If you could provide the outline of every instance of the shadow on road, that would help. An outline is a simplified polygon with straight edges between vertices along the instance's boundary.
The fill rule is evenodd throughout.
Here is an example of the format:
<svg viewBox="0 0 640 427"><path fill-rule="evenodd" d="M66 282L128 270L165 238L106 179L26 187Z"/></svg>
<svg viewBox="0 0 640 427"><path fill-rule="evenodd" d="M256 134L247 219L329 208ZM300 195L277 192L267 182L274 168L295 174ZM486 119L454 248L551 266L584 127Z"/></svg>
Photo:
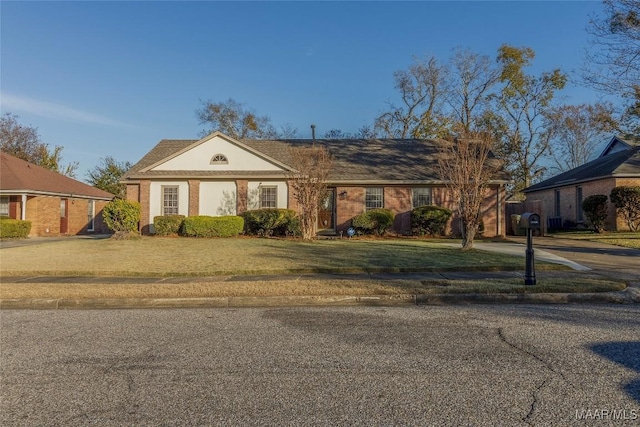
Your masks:
<svg viewBox="0 0 640 427"><path fill-rule="evenodd" d="M609 342L590 346L590 350L596 354L630 369L634 370L640 374L640 342ZM623 386L623 390L631 397L638 402L640 402L640 378L639 378Z"/></svg>

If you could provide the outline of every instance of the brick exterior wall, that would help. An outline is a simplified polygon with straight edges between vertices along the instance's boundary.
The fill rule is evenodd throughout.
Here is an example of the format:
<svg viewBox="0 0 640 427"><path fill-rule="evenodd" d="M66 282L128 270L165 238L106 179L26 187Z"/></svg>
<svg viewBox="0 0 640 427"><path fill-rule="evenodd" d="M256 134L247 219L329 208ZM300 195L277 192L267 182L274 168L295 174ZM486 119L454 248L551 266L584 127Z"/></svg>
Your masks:
<svg viewBox="0 0 640 427"><path fill-rule="evenodd" d="M151 223L150 212L150 180L141 180L139 186L139 200L141 207L141 215L140 220L139 231L143 234L150 234L150 227Z"/></svg>
<svg viewBox="0 0 640 427"><path fill-rule="evenodd" d="M396 215L394 222L393 229L396 233L405 234L410 234L411 230L412 191L412 189L408 187L383 187L384 207L393 211Z"/></svg>
<svg viewBox="0 0 640 427"><path fill-rule="evenodd" d="M127 201L131 201L140 202L139 193L139 184L127 184L126 187L126 199Z"/></svg>
<svg viewBox="0 0 640 427"><path fill-rule="evenodd" d="M241 215L243 213L247 211L248 201L248 180L236 180L237 193L237 197L236 201L237 205L236 210L237 215Z"/></svg>
<svg viewBox="0 0 640 427"><path fill-rule="evenodd" d="M582 187L582 192L583 200L591 195L602 194L609 197L611 190L617 186L627 185L634 186L640 185L640 179L628 179L608 178L604 179L537 191L527 193L527 200L532 200L541 201L543 208L542 219L546 224L547 218L556 217L555 206L555 191L560 190L560 216L563 222L566 221L577 223L577 202L576 195L577 187ZM614 231L628 231L629 229L626 223L619 218L617 218L615 206L608 200L608 215L605 224L606 229ZM581 225L587 227L588 225L586 217L585 220Z"/></svg>
<svg viewBox="0 0 640 427"><path fill-rule="evenodd" d="M189 199L188 216L195 216L199 215L199 196L200 180L188 180L189 192Z"/></svg>
<svg viewBox="0 0 640 427"><path fill-rule="evenodd" d="M60 209L62 197L56 196L28 196L26 206L26 220L32 223L30 236L60 236ZM94 201L95 206L94 231L87 231L88 221L88 208L89 200L76 198L67 198L68 202L67 215L68 231L65 235L92 234L108 234L110 231L104 222L102 211L107 202L98 200ZM21 213L18 210L18 219Z"/></svg>
<svg viewBox="0 0 640 427"><path fill-rule="evenodd" d="M338 233L343 232L351 226L351 218L365 211L365 189L362 187L336 187L336 229Z"/></svg>

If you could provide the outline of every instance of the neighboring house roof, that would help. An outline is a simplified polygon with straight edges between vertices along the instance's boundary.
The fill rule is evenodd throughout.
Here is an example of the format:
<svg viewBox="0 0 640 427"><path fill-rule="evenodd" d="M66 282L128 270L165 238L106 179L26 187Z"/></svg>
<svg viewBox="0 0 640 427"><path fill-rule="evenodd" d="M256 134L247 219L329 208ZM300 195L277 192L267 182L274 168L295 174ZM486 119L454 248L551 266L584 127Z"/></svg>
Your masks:
<svg viewBox="0 0 640 427"><path fill-rule="evenodd" d="M583 182L613 177L624 178L622 177L636 178L640 178L640 144L633 148L609 154L594 160L571 170L565 172L522 190L526 193L557 187L577 184Z"/></svg>
<svg viewBox="0 0 640 427"><path fill-rule="evenodd" d="M334 158L329 179L333 183L348 182L443 182L439 175L438 159L442 154L441 145L437 141L417 139L288 139L266 140L243 140L236 141L255 153L261 153L265 159L286 166L291 164L290 151L292 147L309 147L316 145L325 146ZM202 140L162 140L124 175L123 180L171 177L240 177L244 176L277 177L285 176L288 171L201 171L195 170L163 171L153 170L149 168L169 158ZM508 176L503 171L495 181L508 181Z"/></svg>
<svg viewBox="0 0 640 427"><path fill-rule="evenodd" d="M615 135L607 145L599 157L603 157L607 155L626 150L640 145L640 137L628 134L626 135Z"/></svg>
<svg viewBox="0 0 640 427"><path fill-rule="evenodd" d="M58 173L2 152L0 152L0 193L11 193L57 195L72 197L88 198L108 200L114 199L114 195Z"/></svg>

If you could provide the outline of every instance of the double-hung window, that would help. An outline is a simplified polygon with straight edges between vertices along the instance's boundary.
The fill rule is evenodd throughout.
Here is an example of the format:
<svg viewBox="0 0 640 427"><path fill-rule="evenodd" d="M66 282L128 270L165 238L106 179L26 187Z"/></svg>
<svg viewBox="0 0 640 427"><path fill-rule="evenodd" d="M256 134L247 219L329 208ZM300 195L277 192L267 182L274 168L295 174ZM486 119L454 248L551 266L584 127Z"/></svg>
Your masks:
<svg viewBox="0 0 640 427"><path fill-rule="evenodd" d="M431 188L427 187L412 188L412 196L413 209L421 206L431 205Z"/></svg>
<svg viewBox="0 0 640 427"><path fill-rule="evenodd" d="M162 186L162 215L178 215L179 197L179 186Z"/></svg>
<svg viewBox="0 0 640 427"><path fill-rule="evenodd" d="M88 203L87 216L88 214L87 231L94 231L95 208L95 201L93 200L89 200Z"/></svg>
<svg viewBox="0 0 640 427"><path fill-rule="evenodd" d="M9 207L10 201L9 196L0 196L0 216L9 216Z"/></svg>
<svg viewBox="0 0 640 427"><path fill-rule="evenodd" d="M366 187L365 202L365 207L367 211L373 209L382 208L384 207L384 203L383 188L379 187Z"/></svg>
<svg viewBox="0 0 640 427"><path fill-rule="evenodd" d="M260 208L277 208L277 186L260 186L259 199L260 204Z"/></svg>

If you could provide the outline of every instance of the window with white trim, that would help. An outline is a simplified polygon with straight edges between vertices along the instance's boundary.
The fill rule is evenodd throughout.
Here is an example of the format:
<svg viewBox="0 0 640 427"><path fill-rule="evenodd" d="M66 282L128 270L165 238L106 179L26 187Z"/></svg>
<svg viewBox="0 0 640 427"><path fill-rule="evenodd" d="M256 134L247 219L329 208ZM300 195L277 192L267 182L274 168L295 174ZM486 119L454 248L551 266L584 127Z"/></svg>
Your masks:
<svg viewBox="0 0 640 427"><path fill-rule="evenodd" d="M259 197L260 208L277 208L277 186L260 186Z"/></svg>
<svg viewBox="0 0 640 427"><path fill-rule="evenodd" d="M93 200L89 200L87 205L88 205L87 214L88 216L87 221L87 231L94 231L95 207L95 201Z"/></svg>
<svg viewBox="0 0 640 427"><path fill-rule="evenodd" d="M179 191L178 193L179 186L162 186L162 215L177 215L178 213Z"/></svg>
<svg viewBox="0 0 640 427"><path fill-rule="evenodd" d="M9 216L9 208L10 200L9 196L0 196L0 216Z"/></svg>
<svg viewBox="0 0 640 427"><path fill-rule="evenodd" d="M366 187L365 202L365 208L367 211L372 209L383 208L384 206L383 187Z"/></svg>
<svg viewBox="0 0 640 427"><path fill-rule="evenodd" d="M421 206L431 205L431 187L418 187L412 189L412 199L413 209Z"/></svg>
<svg viewBox="0 0 640 427"><path fill-rule="evenodd" d="M210 164L215 165L224 165L228 164L228 160L226 156L222 154L216 154L211 158L210 163Z"/></svg>

